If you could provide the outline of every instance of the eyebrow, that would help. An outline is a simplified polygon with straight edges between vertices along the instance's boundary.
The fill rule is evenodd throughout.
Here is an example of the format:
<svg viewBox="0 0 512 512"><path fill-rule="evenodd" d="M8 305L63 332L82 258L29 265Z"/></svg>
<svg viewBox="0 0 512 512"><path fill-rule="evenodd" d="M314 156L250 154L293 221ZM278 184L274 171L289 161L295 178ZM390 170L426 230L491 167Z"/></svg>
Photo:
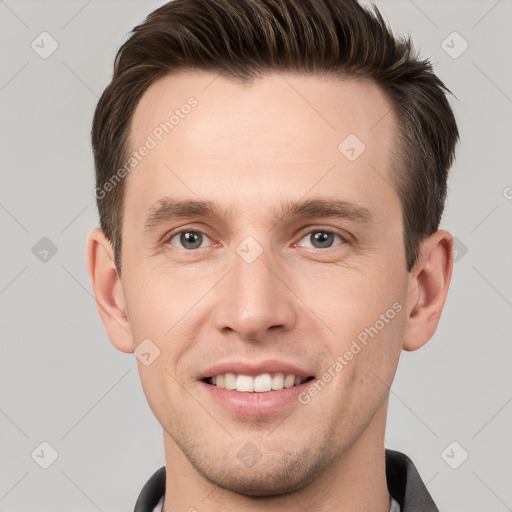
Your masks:
<svg viewBox="0 0 512 512"><path fill-rule="evenodd" d="M318 198L308 200L294 201L285 201L280 205L280 209L273 209L273 214L282 221L293 219L324 218L328 217L345 219L368 225L375 223L374 216L370 210L362 206L342 200ZM222 209L217 202L197 200L182 200L164 196L149 208L144 224L144 229L148 231L164 223L177 218L192 217L214 218L221 219L226 217L228 212Z"/></svg>

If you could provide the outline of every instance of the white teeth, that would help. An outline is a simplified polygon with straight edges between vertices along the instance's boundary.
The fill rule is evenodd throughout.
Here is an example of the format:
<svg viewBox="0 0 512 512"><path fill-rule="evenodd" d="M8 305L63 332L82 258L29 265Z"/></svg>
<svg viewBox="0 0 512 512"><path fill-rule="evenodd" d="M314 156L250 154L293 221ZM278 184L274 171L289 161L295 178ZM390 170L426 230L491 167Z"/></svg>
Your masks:
<svg viewBox="0 0 512 512"><path fill-rule="evenodd" d="M255 378L254 379L254 391L257 392L266 392L271 390L272 388L272 379L271 375L267 373L267 374L260 375Z"/></svg>
<svg viewBox="0 0 512 512"><path fill-rule="evenodd" d="M293 375L287 375L285 379L284 380L284 387L286 388L290 388L294 386L295 380L295 376Z"/></svg>
<svg viewBox="0 0 512 512"><path fill-rule="evenodd" d="M236 375L233 373L227 373L225 374L224 387L227 389L232 390L236 389Z"/></svg>
<svg viewBox="0 0 512 512"><path fill-rule="evenodd" d="M241 374L230 373L220 374L212 377L210 383L224 389L235 390L239 392L267 392L273 390L281 390L285 388L290 388L302 384L306 379L290 374L277 373L273 374L267 373L259 375L255 377Z"/></svg>
<svg viewBox="0 0 512 512"><path fill-rule="evenodd" d="M276 373L272 379L272 390L279 390L283 389L284 385L284 375L281 373Z"/></svg>
<svg viewBox="0 0 512 512"><path fill-rule="evenodd" d="M253 392L254 390L254 380L252 377L244 375L238 375L236 379L236 390L242 392Z"/></svg>

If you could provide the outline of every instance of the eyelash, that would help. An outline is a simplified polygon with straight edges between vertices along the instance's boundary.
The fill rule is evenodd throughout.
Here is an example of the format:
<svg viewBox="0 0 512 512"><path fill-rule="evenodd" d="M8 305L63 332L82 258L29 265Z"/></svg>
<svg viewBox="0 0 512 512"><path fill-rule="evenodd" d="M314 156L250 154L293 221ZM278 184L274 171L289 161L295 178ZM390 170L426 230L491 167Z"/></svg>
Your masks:
<svg viewBox="0 0 512 512"><path fill-rule="evenodd" d="M343 242L336 246L324 248L308 248L318 251L323 251L337 247L348 243L347 237L342 235L341 234L331 230L320 228L316 228L304 233L299 240L299 241L305 238L305 237L314 233L319 233L331 234L336 236ZM183 233L190 232L203 235L209 238L205 233L197 229L187 228L178 230L180 231L173 232L166 236L163 241L163 245L174 245L170 244L171 240L177 236ZM183 251L190 252L198 251L205 248L202 247L194 249L178 248ZM295 243L294 247L298 245Z"/></svg>

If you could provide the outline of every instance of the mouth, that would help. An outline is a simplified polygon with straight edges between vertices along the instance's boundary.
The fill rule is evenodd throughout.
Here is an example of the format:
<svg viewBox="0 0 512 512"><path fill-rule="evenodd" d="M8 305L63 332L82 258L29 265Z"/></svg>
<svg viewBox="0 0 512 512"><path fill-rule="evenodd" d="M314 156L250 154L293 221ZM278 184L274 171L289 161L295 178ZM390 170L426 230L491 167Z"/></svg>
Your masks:
<svg viewBox="0 0 512 512"><path fill-rule="evenodd" d="M219 388L229 390L234 390L243 393L264 393L297 387L305 383L314 379L314 376L302 376L278 372L274 373L265 373L254 376L227 372L208 377L203 378L202 381L207 384Z"/></svg>

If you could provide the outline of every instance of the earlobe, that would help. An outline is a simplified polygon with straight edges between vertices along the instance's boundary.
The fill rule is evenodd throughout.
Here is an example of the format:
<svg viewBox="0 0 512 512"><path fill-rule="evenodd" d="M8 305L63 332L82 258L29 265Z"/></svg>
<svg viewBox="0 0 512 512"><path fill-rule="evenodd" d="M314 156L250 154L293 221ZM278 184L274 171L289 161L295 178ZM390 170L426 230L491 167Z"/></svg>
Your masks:
<svg viewBox="0 0 512 512"><path fill-rule="evenodd" d="M408 296L410 300L408 304L408 315L403 349L409 351L417 350L430 340L437 328L447 295L453 268L453 239L450 233L443 230L439 230L422 242L419 258L414 268L411 272Z"/></svg>
<svg viewBox="0 0 512 512"><path fill-rule="evenodd" d="M89 278L99 313L111 342L118 350L128 353L134 352L134 348L130 325L127 314L122 284L115 266L112 245L100 228L95 228L88 235L86 246L86 261Z"/></svg>

